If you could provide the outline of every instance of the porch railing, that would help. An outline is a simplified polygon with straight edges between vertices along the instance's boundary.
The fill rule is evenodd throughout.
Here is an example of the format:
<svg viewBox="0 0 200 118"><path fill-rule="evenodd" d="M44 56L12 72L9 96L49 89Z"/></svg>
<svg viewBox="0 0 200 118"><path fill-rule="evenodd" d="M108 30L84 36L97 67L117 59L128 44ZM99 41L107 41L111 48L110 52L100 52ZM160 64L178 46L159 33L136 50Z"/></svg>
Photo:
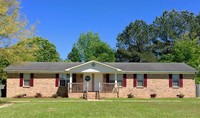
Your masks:
<svg viewBox="0 0 200 118"><path fill-rule="evenodd" d="M81 93L89 91L88 90L88 83L68 83L68 91L71 93Z"/></svg>
<svg viewBox="0 0 200 118"><path fill-rule="evenodd" d="M87 83L68 83L68 92L71 93L83 93L83 98L88 99L88 92L89 84ZM98 96L100 100L101 96L100 94L103 93L116 93L117 97L119 97L119 84L117 83L99 83L99 90L98 94L99 92Z"/></svg>
<svg viewBox="0 0 200 118"><path fill-rule="evenodd" d="M68 92L71 93L83 93L83 98L86 99L87 99L88 93L88 86L89 88L88 83L68 83Z"/></svg>
<svg viewBox="0 0 200 118"><path fill-rule="evenodd" d="M116 93L117 95L118 98L119 96L119 84L117 83L99 83L99 93Z"/></svg>

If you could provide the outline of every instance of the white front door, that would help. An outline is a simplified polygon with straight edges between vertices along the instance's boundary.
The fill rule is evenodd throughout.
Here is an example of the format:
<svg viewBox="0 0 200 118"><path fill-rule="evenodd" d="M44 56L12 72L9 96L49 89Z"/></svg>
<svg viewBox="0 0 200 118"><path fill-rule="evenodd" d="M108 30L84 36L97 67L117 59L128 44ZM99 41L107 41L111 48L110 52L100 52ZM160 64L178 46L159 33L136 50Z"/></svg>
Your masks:
<svg viewBox="0 0 200 118"><path fill-rule="evenodd" d="M103 74L94 74L94 91L99 91L99 83L102 83L103 81Z"/></svg>
<svg viewBox="0 0 200 118"><path fill-rule="evenodd" d="M88 81L88 88L89 86L88 91L92 91L92 74L84 74L84 78L82 79L84 79L84 83L87 83ZM89 76L90 79L88 79Z"/></svg>

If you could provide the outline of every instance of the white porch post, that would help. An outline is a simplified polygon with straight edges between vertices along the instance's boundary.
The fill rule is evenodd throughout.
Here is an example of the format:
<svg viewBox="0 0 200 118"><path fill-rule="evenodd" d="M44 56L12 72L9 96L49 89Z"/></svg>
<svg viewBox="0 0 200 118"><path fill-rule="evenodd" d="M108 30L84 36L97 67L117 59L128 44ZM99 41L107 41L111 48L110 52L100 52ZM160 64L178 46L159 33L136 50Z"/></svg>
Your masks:
<svg viewBox="0 0 200 118"><path fill-rule="evenodd" d="M115 73L115 87L117 84L117 73Z"/></svg>
<svg viewBox="0 0 200 118"><path fill-rule="evenodd" d="M72 90L72 73L70 71L70 93Z"/></svg>

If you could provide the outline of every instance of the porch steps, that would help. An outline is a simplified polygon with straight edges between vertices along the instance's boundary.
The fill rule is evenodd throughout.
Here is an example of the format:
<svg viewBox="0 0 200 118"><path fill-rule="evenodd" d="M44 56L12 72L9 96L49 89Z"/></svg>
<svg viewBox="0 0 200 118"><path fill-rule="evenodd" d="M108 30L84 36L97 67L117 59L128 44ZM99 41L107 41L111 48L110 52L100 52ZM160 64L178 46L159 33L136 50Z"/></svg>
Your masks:
<svg viewBox="0 0 200 118"><path fill-rule="evenodd" d="M88 92L87 99L100 99L99 92Z"/></svg>

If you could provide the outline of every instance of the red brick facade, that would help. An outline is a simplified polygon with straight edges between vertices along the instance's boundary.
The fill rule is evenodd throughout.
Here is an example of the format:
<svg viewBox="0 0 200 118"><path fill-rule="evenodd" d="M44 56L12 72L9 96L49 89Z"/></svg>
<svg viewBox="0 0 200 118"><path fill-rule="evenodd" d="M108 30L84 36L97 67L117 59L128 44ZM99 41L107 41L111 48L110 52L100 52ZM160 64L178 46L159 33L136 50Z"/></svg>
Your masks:
<svg viewBox="0 0 200 118"><path fill-rule="evenodd" d="M134 75L130 74L128 75L127 76L127 86L125 87L120 87L119 90L119 97L127 97L127 93L128 94L132 93L136 98L150 98L150 94L155 93L156 93L158 98L173 98L177 97L177 95L181 93L185 95L186 98L195 97L195 86L194 75L183 75L183 87L181 88L177 88L169 87L169 75L167 74L148 74L147 77L147 87L133 87L133 76Z"/></svg>
<svg viewBox="0 0 200 118"><path fill-rule="evenodd" d="M127 98L127 94L133 93L132 94L137 98L150 98L150 94L155 93L156 93L158 98L174 98L178 96L176 95L182 93L184 94L186 98L195 97L195 86L194 75L192 74L183 74L183 87L179 88L177 88L169 87L169 75L167 74L147 74L147 87L143 87L137 88L139 87L134 87L134 83L133 74L127 74L126 77L126 87L119 87L119 97ZM18 74L13 74L9 73L8 75L7 84L7 97L12 97L21 94L25 94L28 96L33 96L37 93L41 93L43 97L49 97L56 93L62 96L67 96L67 87L57 87L55 86L56 74L34 74L33 83L33 87L20 87L20 75ZM117 95L110 93L100 93L101 97L117 97ZM70 92L69 97L78 98L83 96L83 94L81 93L71 93ZM80 83L84 81L81 74L77 74L76 78L76 82ZM103 81L104 83L106 80L104 76Z"/></svg>

